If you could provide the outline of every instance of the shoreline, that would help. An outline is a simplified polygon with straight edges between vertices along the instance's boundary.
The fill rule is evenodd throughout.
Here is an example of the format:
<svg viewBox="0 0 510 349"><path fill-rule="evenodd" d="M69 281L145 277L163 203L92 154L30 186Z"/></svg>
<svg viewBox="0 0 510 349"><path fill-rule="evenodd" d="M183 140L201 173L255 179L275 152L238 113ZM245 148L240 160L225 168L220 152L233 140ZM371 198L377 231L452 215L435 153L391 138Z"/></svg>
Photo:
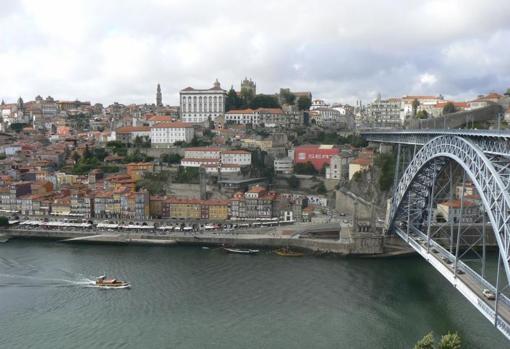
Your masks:
<svg viewBox="0 0 510 349"><path fill-rule="evenodd" d="M289 236L271 234L254 233L230 234L223 233L175 234L160 235L145 233L130 233L126 232L104 233L81 231L38 230L5 229L0 234L6 236L10 239L35 240L45 240L76 244L115 245L125 245L166 246L170 247L174 246L239 247L267 249L274 249L286 247L307 252L313 255L333 255L345 257L350 256L369 258L384 258L406 256L412 254L408 249L386 251L374 247L373 241L383 243L382 237L363 237L346 241L326 239L297 238Z"/></svg>

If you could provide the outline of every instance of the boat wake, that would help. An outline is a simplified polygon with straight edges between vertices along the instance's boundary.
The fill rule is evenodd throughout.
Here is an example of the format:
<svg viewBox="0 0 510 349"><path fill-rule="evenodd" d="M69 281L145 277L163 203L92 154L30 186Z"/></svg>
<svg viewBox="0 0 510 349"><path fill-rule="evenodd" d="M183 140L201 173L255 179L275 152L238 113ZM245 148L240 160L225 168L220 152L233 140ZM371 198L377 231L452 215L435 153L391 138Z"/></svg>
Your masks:
<svg viewBox="0 0 510 349"><path fill-rule="evenodd" d="M76 280L65 279L59 278L48 278L26 275L4 274L0 273L0 287L18 286L19 287L75 287L77 286L82 287L95 286L95 280L87 278L83 278Z"/></svg>

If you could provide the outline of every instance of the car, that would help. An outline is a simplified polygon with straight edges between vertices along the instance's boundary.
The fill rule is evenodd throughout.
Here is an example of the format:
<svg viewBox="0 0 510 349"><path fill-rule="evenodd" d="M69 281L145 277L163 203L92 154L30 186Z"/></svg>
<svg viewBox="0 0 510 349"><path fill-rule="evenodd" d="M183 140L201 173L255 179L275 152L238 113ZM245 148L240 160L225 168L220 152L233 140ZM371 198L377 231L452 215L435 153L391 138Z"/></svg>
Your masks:
<svg viewBox="0 0 510 349"><path fill-rule="evenodd" d="M489 300L495 300L495 296L493 292L492 292L488 289L483 289L482 293L485 298Z"/></svg>
<svg viewBox="0 0 510 349"><path fill-rule="evenodd" d="M347 215L345 213L341 212L338 214L343 217L343 216Z"/></svg>
<svg viewBox="0 0 510 349"><path fill-rule="evenodd" d="M452 261L448 258L443 256L442 259L445 263L450 264L452 264Z"/></svg>
<svg viewBox="0 0 510 349"><path fill-rule="evenodd" d="M457 274L462 275L466 273L461 269L457 269Z"/></svg>
<svg viewBox="0 0 510 349"><path fill-rule="evenodd" d="M343 223L349 223L349 222L346 218L345 220L344 218Z"/></svg>
<svg viewBox="0 0 510 349"><path fill-rule="evenodd" d="M438 250L434 248L432 249L432 253L437 254L438 252Z"/></svg>

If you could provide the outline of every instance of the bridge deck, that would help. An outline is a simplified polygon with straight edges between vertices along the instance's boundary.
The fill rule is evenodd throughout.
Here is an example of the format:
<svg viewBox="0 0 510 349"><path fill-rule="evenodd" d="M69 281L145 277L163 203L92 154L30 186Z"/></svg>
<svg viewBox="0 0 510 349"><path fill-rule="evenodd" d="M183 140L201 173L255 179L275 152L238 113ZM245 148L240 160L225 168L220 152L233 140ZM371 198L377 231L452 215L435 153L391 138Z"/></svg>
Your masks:
<svg viewBox="0 0 510 349"><path fill-rule="evenodd" d="M460 262L458 264L457 270L462 270L463 274L457 272L456 276L453 269L455 257L441 246L432 240L430 240L429 249L427 246L426 235L418 231L408 236L401 230L397 228L396 231L399 236L406 241L452 284L456 288L490 321L495 325L495 327L510 340L510 300L504 295L500 293L497 308L497 318L496 315L496 301L487 299L482 292L484 289L488 288L495 293L494 287L487 282L481 282L480 277L464 263ZM446 259L452 262L447 264Z"/></svg>

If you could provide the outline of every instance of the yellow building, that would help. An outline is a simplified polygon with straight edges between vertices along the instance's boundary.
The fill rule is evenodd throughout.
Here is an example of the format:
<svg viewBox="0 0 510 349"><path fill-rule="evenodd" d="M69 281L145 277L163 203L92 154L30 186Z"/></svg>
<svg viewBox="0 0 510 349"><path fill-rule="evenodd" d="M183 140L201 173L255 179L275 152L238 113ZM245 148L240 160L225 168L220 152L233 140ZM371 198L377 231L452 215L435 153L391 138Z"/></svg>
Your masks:
<svg viewBox="0 0 510 349"><path fill-rule="evenodd" d="M201 200L197 199L179 198L169 198L165 203L163 209L164 215L170 218L177 219L201 219Z"/></svg>
<svg viewBox="0 0 510 349"><path fill-rule="evenodd" d="M208 201L204 201L203 205L207 207L208 215L207 219L212 220L227 220L229 215L229 201L227 200L206 200Z"/></svg>
<svg viewBox="0 0 510 349"><path fill-rule="evenodd" d="M361 172L367 170L371 167L373 162L371 158L365 157L361 157L351 161L349 165L349 180L351 180L354 175L359 172Z"/></svg>

